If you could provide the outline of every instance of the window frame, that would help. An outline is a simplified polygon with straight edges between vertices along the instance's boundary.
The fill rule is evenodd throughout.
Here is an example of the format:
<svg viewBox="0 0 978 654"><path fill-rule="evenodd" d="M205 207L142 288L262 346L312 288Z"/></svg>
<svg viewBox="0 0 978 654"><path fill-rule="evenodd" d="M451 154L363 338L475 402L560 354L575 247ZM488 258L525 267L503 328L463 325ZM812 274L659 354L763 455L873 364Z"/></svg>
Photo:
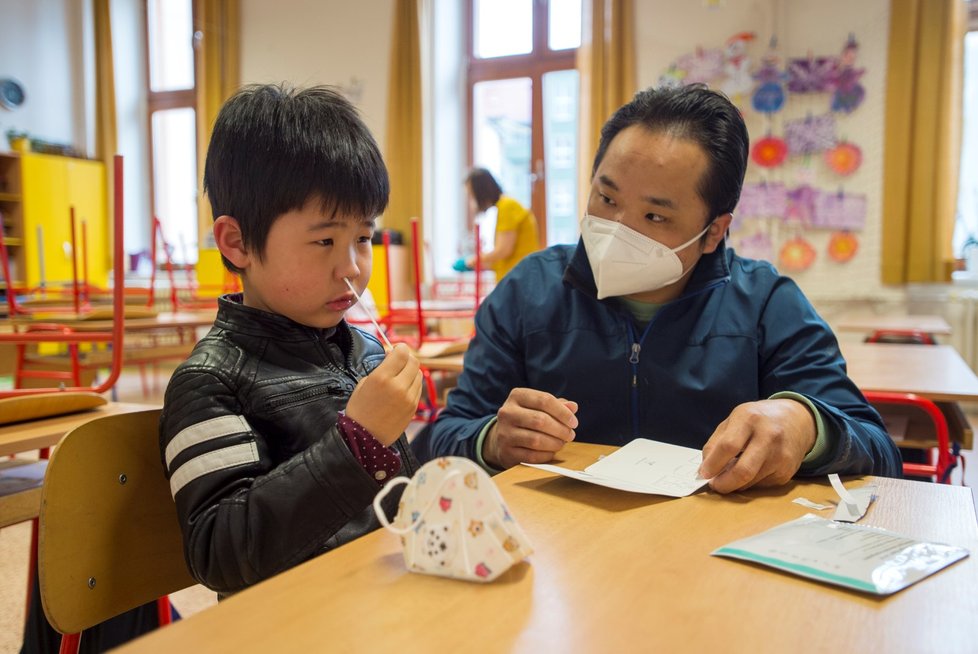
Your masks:
<svg viewBox="0 0 978 654"><path fill-rule="evenodd" d="M197 76L199 57L195 34L191 33L190 37L194 39L193 56L194 84L189 88L176 90L156 91L152 90L150 49L149 3L155 0L144 0L141 4L142 13L143 39L145 70L145 83L146 105L145 126L147 137L147 162L150 215L150 233L151 243L157 239L155 220L160 217L156 203L156 179L153 125L153 116L156 112L175 109L191 108L197 115ZM190 0L192 15L191 29L197 25L198 11L197 0ZM189 263L178 264L174 262L174 268L180 269L194 266ZM197 141L198 136L195 129L194 142L195 152L199 149ZM197 243L198 251L201 243ZM159 265L154 261L153 266ZM169 244L175 248L174 243Z"/></svg>
<svg viewBox="0 0 978 654"><path fill-rule="evenodd" d="M463 13L465 24L463 48L466 59L466 142L468 167L474 167L474 85L480 82L525 77L531 81L531 209L536 217L542 247L547 245L546 181L544 176L546 169L543 126L543 76L547 73L577 68L577 53L581 47L558 50L550 50L548 37L550 0L531 0L533 9L532 49L530 53L478 59L474 54L475 38L474 16L476 0L466 0ZM475 217L470 209L467 213L467 227L472 231Z"/></svg>

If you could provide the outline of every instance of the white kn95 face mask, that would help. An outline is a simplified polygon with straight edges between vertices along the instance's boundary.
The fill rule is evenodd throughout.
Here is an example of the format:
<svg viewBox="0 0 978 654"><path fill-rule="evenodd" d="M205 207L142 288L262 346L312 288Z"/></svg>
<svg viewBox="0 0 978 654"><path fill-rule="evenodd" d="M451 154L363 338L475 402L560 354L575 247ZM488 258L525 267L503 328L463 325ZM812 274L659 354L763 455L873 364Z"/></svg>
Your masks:
<svg viewBox="0 0 978 654"><path fill-rule="evenodd" d="M598 299L657 290L676 282L692 269L684 271L682 263L676 253L693 244L709 229L708 225L691 239L675 248L671 248L618 222L584 214L580 222L581 235L595 280Z"/></svg>
<svg viewBox="0 0 978 654"><path fill-rule="evenodd" d="M396 477L388 482L375 498L373 505L380 523L387 529L401 536L405 566L411 571L482 582L492 581L532 552L528 539L507 509L496 486L486 472L471 460L459 457L444 457L427 462L412 478ZM398 484L406 484L393 525L389 522L381 506L382 499Z"/></svg>

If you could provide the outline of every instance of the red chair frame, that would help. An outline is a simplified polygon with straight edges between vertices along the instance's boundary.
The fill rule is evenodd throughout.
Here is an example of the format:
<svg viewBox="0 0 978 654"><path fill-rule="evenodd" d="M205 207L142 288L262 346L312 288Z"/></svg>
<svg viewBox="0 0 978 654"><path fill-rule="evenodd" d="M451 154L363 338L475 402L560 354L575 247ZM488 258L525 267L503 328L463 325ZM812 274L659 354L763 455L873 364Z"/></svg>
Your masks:
<svg viewBox="0 0 978 654"><path fill-rule="evenodd" d="M935 345L936 342L932 334L918 329L878 329L866 338L865 342L870 343L903 342L914 344L931 345ZM891 341L887 341L886 338L894 338L899 340Z"/></svg>
<svg viewBox="0 0 978 654"><path fill-rule="evenodd" d="M918 476L933 476L938 483L950 483L948 471L956 464L957 457L953 454L950 443L949 430L945 416L933 401L912 393L900 393L867 391L863 394L872 405L897 405L914 407L924 412L932 421L935 427L937 446L937 458L936 463L928 464L904 462L903 471L905 475Z"/></svg>

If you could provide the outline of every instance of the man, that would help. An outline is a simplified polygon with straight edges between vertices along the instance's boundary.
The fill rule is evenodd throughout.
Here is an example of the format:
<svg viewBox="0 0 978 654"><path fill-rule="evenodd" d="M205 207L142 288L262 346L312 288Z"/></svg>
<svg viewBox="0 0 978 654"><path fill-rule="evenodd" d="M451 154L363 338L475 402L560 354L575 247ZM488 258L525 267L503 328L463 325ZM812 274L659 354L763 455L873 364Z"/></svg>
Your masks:
<svg viewBox="0 0 978 654"><path fill-rule="evenodd" d="M718 493L783 484L796 474L820 475L832 472L900 476L901 461L878 416L849 379L834 335L791 280L780 276L769 263L740 258L723 242L742 188L748 153L748 133L738 110L723 95L697 85L673 89L647 89L615 113L602 130L580 244L554 247L528 257L497 286L476 316L476 335L465 358L465 370L426 443L432 453L470 456L492 471L524 462L547 462L570 440L620 445L641 436L704 450L700 473Z"/></svg>

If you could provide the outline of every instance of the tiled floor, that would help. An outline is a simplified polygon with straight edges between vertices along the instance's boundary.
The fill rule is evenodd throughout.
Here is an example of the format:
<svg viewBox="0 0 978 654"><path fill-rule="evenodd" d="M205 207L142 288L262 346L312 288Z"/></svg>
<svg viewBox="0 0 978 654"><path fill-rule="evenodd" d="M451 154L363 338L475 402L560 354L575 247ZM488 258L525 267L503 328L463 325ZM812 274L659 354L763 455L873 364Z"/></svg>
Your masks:
<svg viewBox="0 0 978 654"><path fill-rule="evenodd" d="M22 639L27 568L27 558L30 536L30 523L0 529L0 606L0 654L12 654L19 651ZM160 403L169 370L161 370L157 375L149 396L143 397L138 371L125 371L119 382L119 401ZM173 603L185 617L217 603L214 593L201 586L196 586L172 596ZM970 465L966 470L966 484L973 488L978 484L978 458L973 450L964 452ZM972 425L978 429L978 404L965 407ZM962 473L958 469L952 476L954 483L960 483Z"/></svg>

